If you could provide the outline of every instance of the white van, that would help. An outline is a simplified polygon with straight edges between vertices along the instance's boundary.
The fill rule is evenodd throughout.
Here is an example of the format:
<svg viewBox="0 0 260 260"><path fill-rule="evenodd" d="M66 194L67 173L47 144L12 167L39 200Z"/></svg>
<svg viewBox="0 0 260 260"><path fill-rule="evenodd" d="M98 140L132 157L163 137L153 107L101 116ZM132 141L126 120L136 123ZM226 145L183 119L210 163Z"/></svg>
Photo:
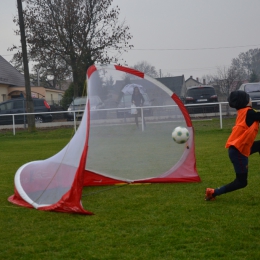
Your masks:
<svg viewBox="0 0 260 260"><path fill-rule="evenodd" d="M240 90L244 91L249 94L250 97L252 101L252 107L259 110L260 108L260 82L255 82L253 83L245 83L240 86L239 89Z"/></svg>

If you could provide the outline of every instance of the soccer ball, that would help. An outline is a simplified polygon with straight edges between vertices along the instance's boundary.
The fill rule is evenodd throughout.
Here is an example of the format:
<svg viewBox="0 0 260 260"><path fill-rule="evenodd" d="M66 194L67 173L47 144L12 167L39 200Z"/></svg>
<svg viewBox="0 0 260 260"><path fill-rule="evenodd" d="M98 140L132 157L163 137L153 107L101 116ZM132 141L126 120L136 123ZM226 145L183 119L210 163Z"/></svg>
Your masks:
<svg viewBox="0 0 260 260"><path fill-rule="evenodd" d="M189 138L189 132L187 128L180 126L179 126L175 128L172 133L172 137L175 142L179 144L181 144L187 142Z"/></svg>

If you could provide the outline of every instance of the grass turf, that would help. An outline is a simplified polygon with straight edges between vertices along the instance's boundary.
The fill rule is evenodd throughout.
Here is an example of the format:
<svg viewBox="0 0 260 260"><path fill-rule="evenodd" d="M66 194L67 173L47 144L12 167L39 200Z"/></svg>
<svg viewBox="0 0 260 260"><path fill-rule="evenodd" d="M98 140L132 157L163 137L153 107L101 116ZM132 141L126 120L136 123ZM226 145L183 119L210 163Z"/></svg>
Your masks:
<svg viewBox="0 0 260 260"><path fill-rule="evenodd" d="M48 158L63 148L71 138L72 129L41 130L31 134L24 132L19 132L14 136L8 132L1 133L0 138L1 145L0 154L1 175L0 196L0 259L114 259L167 259L258 259L260 255L259 220L260 215L259 206L260 195L257 193L260 180L259 169L259 155L254 154L249 160L249 183L247 188L218 197L216 201L208 202L204 201L204 191L206 187L215 187L233 180L234 176L233 169L224 146L234 121L232 118L224 121L225 128L220 130L217 120L198 122L194 122L195 135L197 167L202 183L140 185L106 187L84 187L82 201L85 208L96 213L92 216L86 216L39 211L20 207L11 204L6 200L13 192L13 179L17 168L29 161Z"/></svg>

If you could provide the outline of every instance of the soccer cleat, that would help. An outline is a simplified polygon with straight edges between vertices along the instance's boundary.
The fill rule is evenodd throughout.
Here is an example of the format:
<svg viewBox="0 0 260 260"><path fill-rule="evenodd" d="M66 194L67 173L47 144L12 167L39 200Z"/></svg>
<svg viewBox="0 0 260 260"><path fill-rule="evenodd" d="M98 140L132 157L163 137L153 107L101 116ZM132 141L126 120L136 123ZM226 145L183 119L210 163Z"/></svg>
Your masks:
<svg viewBox="0 0 260 260"><path fill-rule="evenodd" d="M207 188L205 194L205 199L206 201L210 201L215 200L215 197L213 195L215 190L211 188Z"/></svg>

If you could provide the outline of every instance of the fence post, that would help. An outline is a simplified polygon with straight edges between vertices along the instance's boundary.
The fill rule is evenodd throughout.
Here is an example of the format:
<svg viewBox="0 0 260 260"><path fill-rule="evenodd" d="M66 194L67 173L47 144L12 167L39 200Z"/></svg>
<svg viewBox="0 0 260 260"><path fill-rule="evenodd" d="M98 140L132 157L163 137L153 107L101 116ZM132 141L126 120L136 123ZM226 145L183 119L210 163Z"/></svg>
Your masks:
<svg viewBox="0 0 260 260"><path fill-rule="evenodd" d="M144 131L144 116L143 107L141 107L141 113L142 127L142 131Z"/></svg>
<svg viewBox="0 0 260 260"><path fill-rule="evenodd" d="M15 135L15 118L14 117L16 116L12 115L13 125L13 135Z"/></svg>
<svg viewBox="0 0 260 260"><path fill-rule="evenodd" d="M74 121L74 126L75 134L77 129L76 126L76 118L75 111L73 111Z"/></svg>
<svg viewBox="0 0 260 260"><path fill-rule="evenodd" d="M222 106L220 102L219 104L219 108L220 122L220 129L224 128L223 127L222 120Z"/></svg>

